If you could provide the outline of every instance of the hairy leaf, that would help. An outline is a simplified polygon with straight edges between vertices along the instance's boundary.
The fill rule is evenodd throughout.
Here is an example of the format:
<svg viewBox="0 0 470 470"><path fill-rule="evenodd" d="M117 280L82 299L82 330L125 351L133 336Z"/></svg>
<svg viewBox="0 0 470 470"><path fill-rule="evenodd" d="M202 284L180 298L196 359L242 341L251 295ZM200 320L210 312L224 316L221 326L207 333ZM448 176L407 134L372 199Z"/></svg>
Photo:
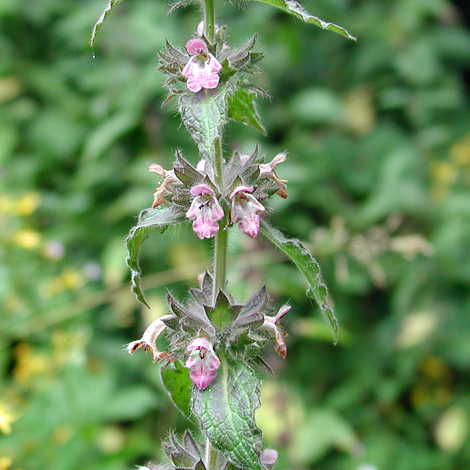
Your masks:
<svg viewBox="0 0 470 470"><path fill-rule="evenodd" d="M228 117L233 120L250 126L260 131L263 135L267 135L267 132L262 123L256 107L255 99L256 95L254 92L240 87L234 94L229 97L228 102Z"/></svg>
<svg viewBox="0 0 470 470"><path fill-rule="evenodd" d="M108 0L108 3L103 11L101 15L96 22L93 28L90 41L90 45L93 47L95 42L96 36L99 30L107 17L115 5L122 2L124 0Z"/></svg>
<svg viewBox="0 0 470 470"><path fill-rule="evenodd" d="M168 392L172 401L184 416L189 419L191 418L190 402L192 386L192 382L189 376L189 370L184 367L178 360L161 368L161 375L163 384Z"/></svg>
<svg viewBox="0 0 470 470"><path fill-rule="evenodd" d="M297 239L290 239L284 235L278 230L271 226L265 221L261 221L261 230L262 234L289 257L303 274L307 280L309 285L306 295L316 301L319 306L322 313L328 322L332 331L335 344L337 343L339 326L337 319L332 309L327 303L328 292L326 286L322 280L319 266L312 254L308 252L302 243Z"/></svg>
<svg viewBox="0 0 470 470"><path fill-rule="evenodd" d="M141 212L138 223L135 227L132 228L126 240L127 254L126 262L131 271L131 289L139 301L148 307L148 304L140 287L141 271L138 260L138 256L141 244L148 236L151 229L159 229L162 233L166 227L186 220L185 213L183 209L176 206L168 206L164 205L153 209L148 209Z"/></svg>
<svg viewBox="0 0 470 470"><path fill-rule="evenodd" d="M186 94L181 96L179 106L182 119L188 131L198 146L200 152L204 158L211 159L215 153L216 145L216 141L221 138L222 129L227 120L227 110L224 93L205 90L191 96Z"/></svg>
<svg viewBox="0 0 470 470"><path fill-rule="evenodd" d="M199 421L204 432L214 447L223 453L232 464L243 469L258 470L265 470L260 461L262 446L262 438L261 431L257 428L254 418L254 410L260 406L259 399L258 381L251 369L241 362L231 363L221 357L222 364L213 383L205 390L194 389L192 405L192 411Z"/></svg>
<svg viewBox="0 0 470 470"><path fill-rule="evenodd" d="M251 0L253 1L257 1L268 4L277 8L298 18L307 23L313 24L323 29L329 30L344 36L349 39L356 41L358 39L353 36L345 29L335 24L323 20L310 14L301 4L294 0Z"/></svg>

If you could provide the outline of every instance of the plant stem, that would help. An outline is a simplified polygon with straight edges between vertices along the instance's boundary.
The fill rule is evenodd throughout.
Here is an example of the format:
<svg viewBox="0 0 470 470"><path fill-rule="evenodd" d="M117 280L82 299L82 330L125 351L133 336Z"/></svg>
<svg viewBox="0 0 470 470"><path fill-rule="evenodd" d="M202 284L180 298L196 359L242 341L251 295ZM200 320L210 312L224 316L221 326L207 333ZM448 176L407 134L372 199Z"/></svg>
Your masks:
<svg viewBox="0 0 470 470"><path fill-rule="evenodd" d="M226 265L227 251L228 231L221 227L215 237L214 250L214 271L213 275L214 279L214 286L213 297L215 301L219 291L225 287L226 279Z"/></svg>
<svg viewBox="0 0 470 470"><path fill-rule="evenodd" d="M214 302L220 290L224 288L226 283L226 269L227 255L228 233L225 227L226 225L224 222L215 237L214 248L214 269L213 273L214 283L213 296ZM220 191L223 191L224 182L223 179L223 161L222 142L220 138L215 141L215 149L213 162L214 166L214 179Z"/></svg>
<svg viewBox="0 0 470 470"><path fill-rule="evenodd" d="M226 279L226 269L228 236L228 232L225 228L226 224L224 223L222 228L216 233L214 244L214 255L213 276L214 282L213 295L214 305L219 291L225 287ZM204 25L204 34L210 44L214 44L215 40L214 28L215 24L215 17L214 0L204 0L204 11L203 15ZM222 139L218 138L215 143L214 159L213 157L215 183L222 192L223 188L223 162ZM205 465L207 470L218 470L219 451L213 447L209 439L206 439L206 448Z"/></svg>
<svg viewBox="0 0 470 470"><path fill-rule="evenodd" d="M204 35L212 45L214 42L214 33L215 17L214 0L204 0L204 11L203 15L204 27Z"/></svg>

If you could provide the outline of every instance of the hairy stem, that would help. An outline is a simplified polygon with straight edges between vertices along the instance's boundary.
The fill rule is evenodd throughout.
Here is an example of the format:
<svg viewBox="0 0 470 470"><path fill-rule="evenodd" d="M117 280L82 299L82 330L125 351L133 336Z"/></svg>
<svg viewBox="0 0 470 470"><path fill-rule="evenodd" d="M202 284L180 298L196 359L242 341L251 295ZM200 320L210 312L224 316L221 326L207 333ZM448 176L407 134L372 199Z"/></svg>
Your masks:
<svg viewBox="0 0 470 470"><path fill-rule="evenodd" d="M228 232L225 227L227 225L224 223L217 233L215 238L214 247L214 270L213 274L214 280L214 284L213 297L215 301L219 291L225 287L226 279L227 248L228 240ZM219 138L216 142L213 162L214 166L214 175L215 181L220 191L222 191L224 183L223 178L223 156L221 139Z"/></svg>
<svg viewBox="0 0 470 470"><path fill-rule="evenodd" d="M215 19L214 0L204 0L204 10L203 14L204 26L204 35L212 45L214 42L214 31Z"/></svg>

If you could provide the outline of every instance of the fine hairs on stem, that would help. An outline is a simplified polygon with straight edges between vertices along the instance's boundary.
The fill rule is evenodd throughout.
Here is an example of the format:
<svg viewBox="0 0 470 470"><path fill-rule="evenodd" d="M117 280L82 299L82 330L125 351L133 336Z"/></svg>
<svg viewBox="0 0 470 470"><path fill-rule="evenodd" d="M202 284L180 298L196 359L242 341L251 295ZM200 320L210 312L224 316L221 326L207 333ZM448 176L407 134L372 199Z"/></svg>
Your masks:
<svg viewBox="0 0 470 470"><path fill-rule="evenodd" d="M213 240L213 265L198 276L198 286L189 290L189 299L184 305L169 292L167 296L168 313L153 321L140 339L129 344L126 350L132 354L139 349L151 352L152 360L158 363L163 385L182 414L197 423L205 440L198 443L188 430L179 438L172 432L162 444L168 462L163 465L147 464L147 469L249 470L270 470L276 462L277 451L264 448L262 434L255 421L255 411L259 406L259 369L270 368L262 359L264 346L273 341L275 352L285 360L287 352L283 319L291 307L287 305L275 306L270 302L265 284L242 303L231 295L227 275L227 250L230 233L237 229L250 238L262 236L291 260L304 276L308 284L307 296L314 300L330 325L335 343L338 335L338 322L328 302L328 292L322 280L318 263L299 240L289 238L269 224L267 208L271 197L287 198L287 181L278 176L276 167L287 160L284 152L269 158L259 155L258 148L249 156L236 151L225 156L223 129L229 120L245 123L266 134L255 104L256 97L268 94L249 82L264 54L256 51L256 35L240 46L232 46L226 36L226 28L215 24L215 0L204 0L201 19L191 38L184 38L181 45L166 44L166 50L159 52L159 71L165 75L169 99L176 99L182 122L197 146L199 159L193 163L185 159L180 149L176 151L173 167L167 171L155 162L148 169L161 177L151 206L140 213L137 225L130 232L126 242L128 254L126 260L131 272L132 289L138 301L149 307L141 286L142 273L138 261L140 247L151 231L164 232L167 227L179 224L190 225L196 238ZM355 40L345 29L311 15L294 0L261 0L302 20ZM93 29L91 43L108 15L119 0L110 0ZM168 339L168 351L159 351L155 343L162 334Z"/></svg>

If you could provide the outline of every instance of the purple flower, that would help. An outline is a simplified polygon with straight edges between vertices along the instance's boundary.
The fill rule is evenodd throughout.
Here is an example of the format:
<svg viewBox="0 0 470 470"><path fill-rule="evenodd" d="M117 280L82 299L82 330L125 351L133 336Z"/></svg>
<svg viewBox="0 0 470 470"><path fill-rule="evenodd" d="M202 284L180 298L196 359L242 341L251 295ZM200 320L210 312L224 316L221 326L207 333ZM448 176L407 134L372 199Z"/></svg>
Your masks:
<svg viewBox="0 0 470 470"><path fill-rule="evenodd" d="M189 356L185 364L186 368L190 369L190 377L197 388L204 390L207 388L217 375L217 370L221 364L213 349L212 344L206 337L200 337L193 340L190 344L187 349Z"/></svg>
<svg viewBox="0 0 470 470"><path fill-rule="evenodd" d="M208 89L212 89L216 88L219 82L219 77L218 72L221 70L222 66L218 60L207 50L207 46L203 40L199 39L192 39L187 43L186 48L188 52L191 56L182 71L182 75L187 78L187 88L191 91L197 93L203 88Z"/></svg>
<svg viewBox="0 0 470 470"><path fill-rule="evenodd" d="M253 187L243 186L238 186L233 192L230 197L232 199L231 222L239 224L239 229L252 238L256 237L259 232L260 218L258 214L265 210L264 206L253 196L251 194L253 191Z"/></svg>
<svg viewBox="0 0 470 470"><path fill-rule="evenodd" d="M218 232L219 228L217 221L223 217L224 215L223 209L215 198L215 193L207 184L201 183L191 188L191 195L196 196L193 200L190 207L186 213L186 218L195 219L192 225L194 231L200 239L211 238Z"/></svg>

